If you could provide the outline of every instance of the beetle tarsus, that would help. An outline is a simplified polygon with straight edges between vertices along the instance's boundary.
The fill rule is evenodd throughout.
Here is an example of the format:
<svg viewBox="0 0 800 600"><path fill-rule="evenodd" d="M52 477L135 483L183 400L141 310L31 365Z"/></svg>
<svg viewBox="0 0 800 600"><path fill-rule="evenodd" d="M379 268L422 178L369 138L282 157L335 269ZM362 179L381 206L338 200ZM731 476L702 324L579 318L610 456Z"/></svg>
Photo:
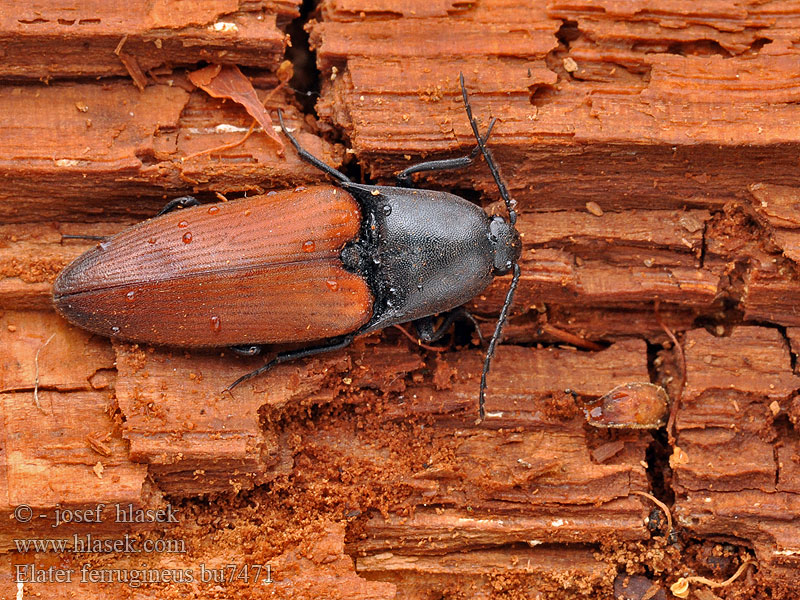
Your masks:
<svg viewBox="0 0 800 600"><path fill-rule="evenodd" d="M269 370L275 366L282 363L322 353L341 349L349 345L353 340L356 335L348 335L335 339L329 344L279 353L269 362L255 370L240 377L227 387L224 391L229 393L240 384Z"/></svg>
<svg viewBox="0 0 800 600"><path fill-rule="evenodd" d="M465 307L461 306L445 314L444 320L437 328L434 323L434 317L425 317L415 320L413 324L420 340L427 343L435 342L442 338L456 320L461 319L467 319L472 323L483 347L485 342L477 320Z"/></svg>
<svg viewBox="0 0 800 600"><path fill-rule="evenodd" d="M277 112L282 131L290 141L301 158L339 181L343 183L351 183L351 180L341 172L328 165L304 149L286 127L283 119L282 112L279 108Z"/></svg>
<svg viewBox="0 0 800 600"><path fill-rule="evenodd" d="M200 205L200 201L195 197L187 195L170 200L157 214L156 216L160 216L168 213L178 208L186 208Z"/></svg>
<svg viewBox="0 0 800 600"><path fill-rule="evenodd" d="M234 346L230 346L231 351L241 356L245 356L246 357L259 355L262 351L262 347L258 345L238 345Z"/></svg>

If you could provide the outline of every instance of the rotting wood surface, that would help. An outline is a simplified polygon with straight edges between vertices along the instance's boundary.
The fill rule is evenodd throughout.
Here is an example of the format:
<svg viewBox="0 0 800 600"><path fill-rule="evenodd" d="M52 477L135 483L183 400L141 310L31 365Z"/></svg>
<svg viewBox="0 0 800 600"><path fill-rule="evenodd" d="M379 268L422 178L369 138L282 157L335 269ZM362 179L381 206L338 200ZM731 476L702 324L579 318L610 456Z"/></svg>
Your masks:
<svg viewBox="0 0 800 600"><path fill-rule="evenodd" d="M793 598L800 565L800 380L795 368L799 345L800 117L797 82L800 7L784 2L672 2L666 8L653 0L548 2L522 8L515 2L374 2L354 0L325 1L307 25L320 74L319 123L303 116L287 92L270 98L268 109L283 108L303 145L332 165L354 156L367 176L381 181L418 159L465 154L474 144L456 83L463 71L479 122L500 118L489 142L521 212L523 279L489 381L486 422L475 424L481 350L473 347L436 353L415 346L394 330L360 340L345 351L284 365L224 396L219 390L261 361L232 357L228 351L198 353L111 343L68 326L50 310L50 286L58 271L91 243L60 238L64 234L109 234L160 209L166 199L191 192L209 200L324 180L289 149L282 155L258 132L235 149L183 158L240 139L252 121L237 105L210 98L187 82L185 69L210 60L245 66L261 98L273 89L286 40L282 30L299 11L295 4L206 1L130 5L123 15L103 3L0 11L0 170L5 184L0 192L0 490L0 546L8 552L21 537L121 536L134 530L142 541L161 537L187 541L189 552L147 554L147 567L187 569L269 563L274 581L265 591L241 579L222 588L237 597L338 598L514 597L640 597L626 576L644 571L661 596L680 575L696 573L722 581L749 551L759 564L715 596ZM675 403L675 443L662 432L594 430L586 425L580 406L622 383L648 380L666 384ZM144 563L135 553L7 553L3 555L2 597L17 597L11 564L31 562L43 567L133 570ZM55 508L162 507L168 502L180 510L179 525L138 527L113 520L52 528ZM502 214L485 165L423 178L422 185L464 192ZM24 584L23 592L103 598L134 595L129 584ZM674 546L646 525L659 520L640 490L669 501L681 535ZM469 305L490 332L508 282L501 278ZM202 584L175 583L146 585L149 594L209 597ZM676 331L685 356L685 388L679 360L660 323ZM23 503L50 517L21 524L12 512Z"/></svg>

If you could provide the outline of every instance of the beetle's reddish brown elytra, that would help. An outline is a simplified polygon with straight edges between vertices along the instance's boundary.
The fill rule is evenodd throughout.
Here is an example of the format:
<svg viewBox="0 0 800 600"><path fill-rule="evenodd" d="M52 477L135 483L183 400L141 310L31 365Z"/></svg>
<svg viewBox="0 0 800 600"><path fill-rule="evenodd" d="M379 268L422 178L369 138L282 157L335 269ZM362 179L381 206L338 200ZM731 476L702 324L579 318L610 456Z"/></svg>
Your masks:
<svg viewBox="0 0 800 600"><path fill-rule="evenodd" d="M282 362L344 347L357 335L413 320L425 342L438 339L466 302L484 290L495 276L512 272L512 281L485 358L480 389L479 415L483 418L486 375L519 279L520 237L515 227L516 214L486 143L494 122L483 138L474 119L462 75L460 79L464 104L478 145L469 156L414 165L397 175L401 188L358 184L306 152L286 129L279 111L281 127L301 157L335 179L336 184L276 192L214 205L201 205L191 196L171 201L157 217L138 224L104 241L66 267L54 284L54 306L68 321L99 334L135 342L182 347L231 347L243 354L256 354L263 344L306 342L309 347L279 354L262 367L234 382L229 388ZM484 156L508 210L509 218L490 217L476 205L450 193L413 188L411 176L418 172L460 168L469 165L479 152ZM450 313L442 326L434 330L431 315Z"/></svg>

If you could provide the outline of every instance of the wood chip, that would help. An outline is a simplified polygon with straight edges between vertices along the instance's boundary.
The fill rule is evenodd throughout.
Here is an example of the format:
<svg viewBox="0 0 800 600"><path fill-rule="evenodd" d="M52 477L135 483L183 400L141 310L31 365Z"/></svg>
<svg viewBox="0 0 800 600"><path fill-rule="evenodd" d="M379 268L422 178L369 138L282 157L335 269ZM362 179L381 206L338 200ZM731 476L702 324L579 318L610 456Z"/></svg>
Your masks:
<svg viewBox="0 0 800 600"><path fill-rule="evenodd" d="M591 201L586 203L586 207L587 211L596 216L602 216L604 213L600 205L593 201Z"/></svg>
<svg viewBox="0 0 800 600"><path fill-rule="evenodd" d="M283 142L273 129L273 122L270 116L259 99L253 86L249 79L242 74L238 67L229 65L211 65L207 67L190 73L189 77L192 82L211 96L217 98L228 98L241 105L261 126L265 134L282 150L284 146Z"/></svg>

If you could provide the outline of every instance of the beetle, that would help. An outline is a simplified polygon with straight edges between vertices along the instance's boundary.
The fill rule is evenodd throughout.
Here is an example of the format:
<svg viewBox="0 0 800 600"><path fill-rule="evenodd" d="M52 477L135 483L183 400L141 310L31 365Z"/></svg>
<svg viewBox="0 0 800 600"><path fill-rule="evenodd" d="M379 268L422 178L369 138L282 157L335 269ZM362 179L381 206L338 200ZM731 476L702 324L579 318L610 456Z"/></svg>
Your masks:
<svg viewBox="0 0 800 600"><path fill-rule="evenodd" d="M104 240L66 267L54 283L53 299L56 310L72 323L99 334L130 341L180 347L229 347L246 356L258 353L265 344L302 342L309 346L280 353L263 366L237 379L228 389L280 363L347 346L356 336L412 320L425 341L436 340L464 310L457 308L484 290L495 276L512 273L512 280L484 361L478 408L483 420L486 376L520 277L521 240L515 225L517 216L486 142L495 123L492 119L485 137L481 137L461 74L462 98L477 144L470 155L452 159L422 162L398 174L399 187L358 184L304 150L284 125L282 113L278 112L281 127L300 157L332 177L337 184L305 187L203 206L190 195L170 201L158 215ZM413 173L467 167L480 152L485 158L508 212L508 219L488 216L480 207L448 192L413 188ZM433 328L432 315L448 313L440 328Z"/></svg>

